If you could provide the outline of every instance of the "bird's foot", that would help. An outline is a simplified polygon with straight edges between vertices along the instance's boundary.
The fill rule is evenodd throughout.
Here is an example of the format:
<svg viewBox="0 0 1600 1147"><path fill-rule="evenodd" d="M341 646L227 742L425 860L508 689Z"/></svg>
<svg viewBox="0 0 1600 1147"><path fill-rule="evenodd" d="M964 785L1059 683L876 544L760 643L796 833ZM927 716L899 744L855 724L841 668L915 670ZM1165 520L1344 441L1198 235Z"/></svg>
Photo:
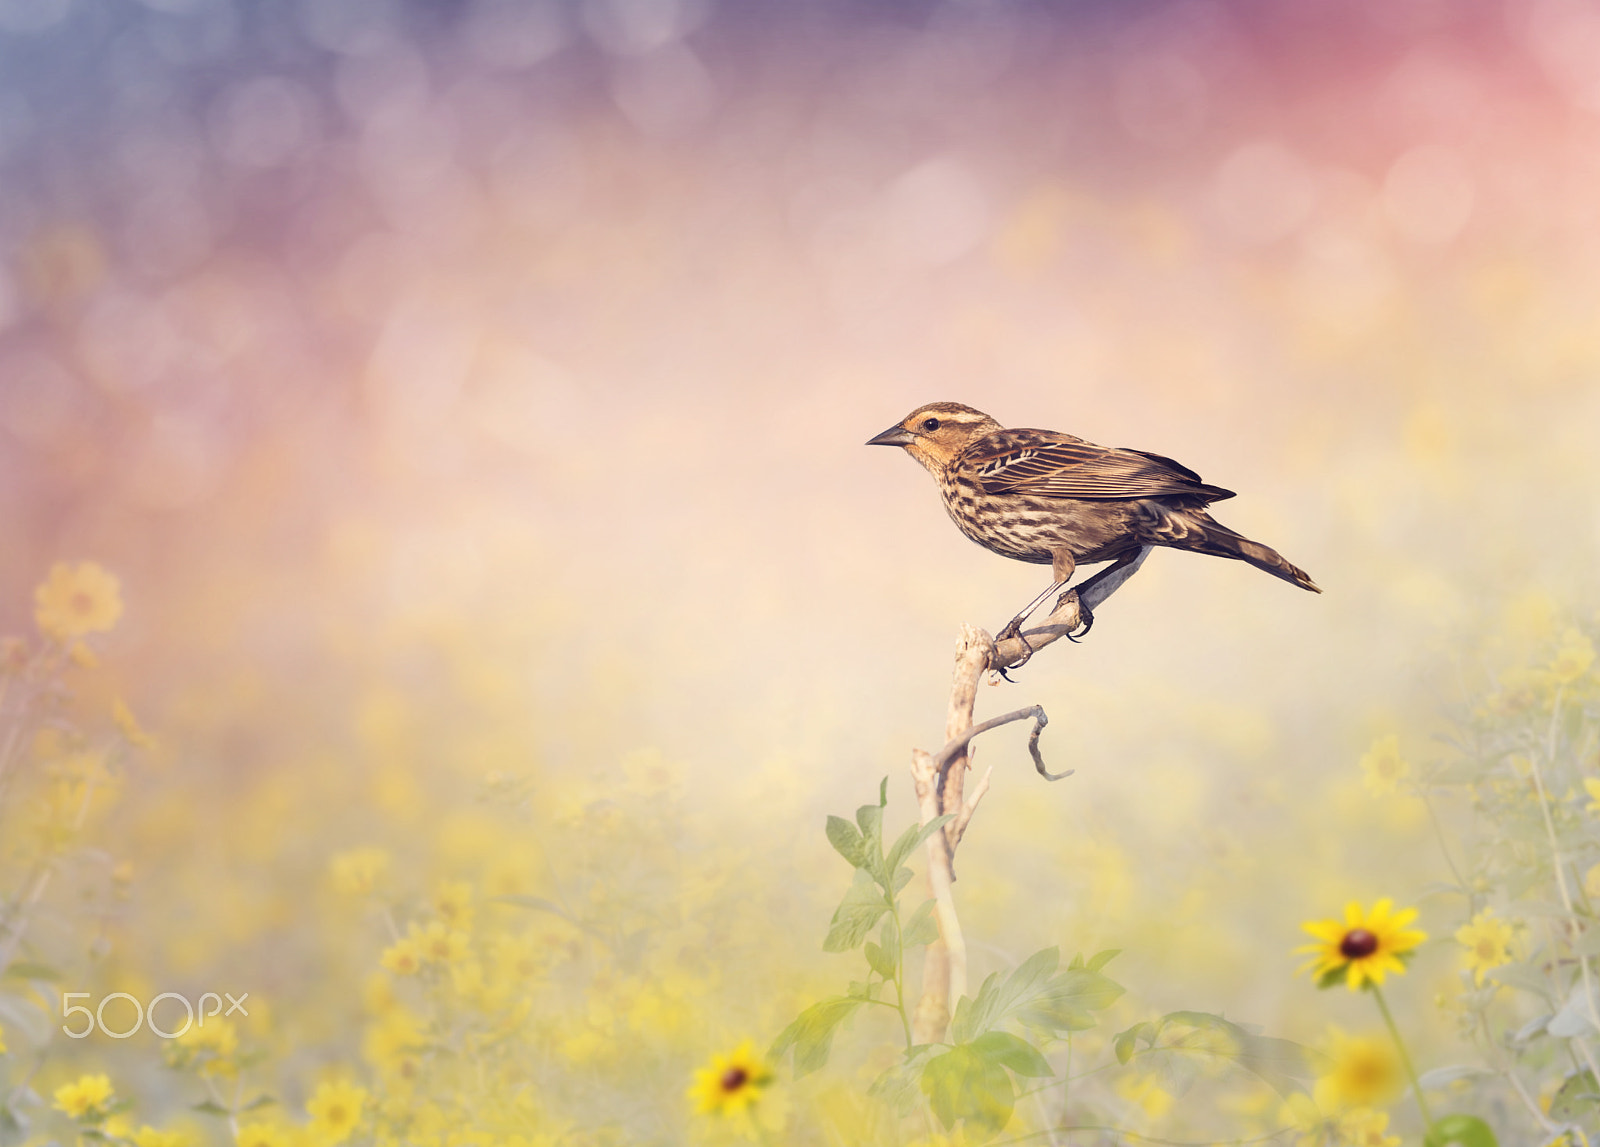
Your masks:
<svg viewBox="0 0 1600 1147"><path fill-rule="evenodd" d="M1094 623L1094 614L1084 602L1079 597L1078 602L1079 617L1081 628L1065 635L1070 642L1078 643L1089 633ZM1056 607L1058 609L1065 605L1068 597L1076 594L1076 590L1069 590L1058 599Z"/></svg>
<svg viewBox="0 0 1600 1147"><path fill-rule="evenodd" d="M995 638L996 648L1008 639L1015 638L1021 642L1025 651L1022 658L998 669L1000 676L1008 682L1013 682L1008 674L1008 670L1019 669L1030 660L1035 651L1021 631L1022 618L1020 616L1013 619Z"/></svg>

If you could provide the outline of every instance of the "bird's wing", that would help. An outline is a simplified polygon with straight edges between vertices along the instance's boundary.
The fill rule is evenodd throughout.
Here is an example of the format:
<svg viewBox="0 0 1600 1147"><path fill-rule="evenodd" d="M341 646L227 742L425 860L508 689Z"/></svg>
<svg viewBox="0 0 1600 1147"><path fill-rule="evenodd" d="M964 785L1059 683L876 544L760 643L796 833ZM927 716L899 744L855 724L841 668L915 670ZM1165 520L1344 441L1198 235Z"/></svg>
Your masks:
<svg viewBox="0 0 1600 1147"><path fill-rule="evenodd" d="M963 460L987 493L1016 493L1067 499L1104 500L1185 496L1202 504L1234 496L1230 491L1204 484L1197 473L1168 458L1137 450L1105 448L1068 435L1017 435L1007 432L981 444Z"/></svg>

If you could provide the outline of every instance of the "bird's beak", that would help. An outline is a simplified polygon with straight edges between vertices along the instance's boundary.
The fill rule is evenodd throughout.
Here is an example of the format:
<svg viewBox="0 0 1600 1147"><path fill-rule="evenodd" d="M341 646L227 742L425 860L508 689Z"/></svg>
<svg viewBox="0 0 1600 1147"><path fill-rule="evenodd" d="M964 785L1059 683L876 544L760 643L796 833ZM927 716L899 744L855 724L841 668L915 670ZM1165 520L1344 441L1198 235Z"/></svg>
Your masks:
<svg viewBox="0 0 1600 1147"><path fill-rule="evenodd" d="M914 435L902 426L897 424L889 428L869 440L864 444L873 445L907 446L914 441Z"/></svg>

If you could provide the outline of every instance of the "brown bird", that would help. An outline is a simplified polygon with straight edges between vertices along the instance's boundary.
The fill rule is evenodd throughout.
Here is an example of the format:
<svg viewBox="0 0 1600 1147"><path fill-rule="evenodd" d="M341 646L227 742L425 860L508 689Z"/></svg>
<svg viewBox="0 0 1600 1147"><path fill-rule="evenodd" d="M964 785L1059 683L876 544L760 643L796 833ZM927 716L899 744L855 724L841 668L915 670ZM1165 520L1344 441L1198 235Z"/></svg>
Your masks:
<svg viewBox="0 0 1600 1147"><path fill-rule="evenodd" d="M1242 560L1304 589L1321 593L1310 577L1269 547L1248 539L1213 520L1205 507L1234 493L1202 482L1200 475L1169 458L1143 451L1102 447L1065 433L1027 428L1006 429L986 414L956 402L923 405L866 443L902 447L934 476L950 517L969 539L1002 556L1052 567L1055 582L1005 627L998 640L1021 635L1021 624L1048 595L1066 586L1078 564L1112 561L1093 581L1133 561L1144 546L1165 546ZM1083 634L1088 632L1094 617L1085 610Z"/></svg>

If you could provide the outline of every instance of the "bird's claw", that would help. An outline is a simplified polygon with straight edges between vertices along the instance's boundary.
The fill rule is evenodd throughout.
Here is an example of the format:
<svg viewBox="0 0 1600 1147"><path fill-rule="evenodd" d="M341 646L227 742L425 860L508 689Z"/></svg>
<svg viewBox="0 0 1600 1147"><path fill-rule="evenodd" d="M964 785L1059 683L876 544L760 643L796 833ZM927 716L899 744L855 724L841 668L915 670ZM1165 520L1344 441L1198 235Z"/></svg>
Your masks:
<svg viewBox="0 0 1600 1147"><path fill-rule="evenodd" d="M998 669L1000 676L1008 682L1014 683L1007 670L1019 669L1029 661L1035 650L1022 634L1020 618L1014 618L995 638L996 647L1008 640L1014 638L1021 642L1025 651L1022 658Z"/></svg>
<svg viewBox="0 0 1600 1147"><path fill-rule="evenodd" d="M1073 643L1080 643L1093 627L1094 621L1094 614L1079 598L1078 606L1081 628L1072 633L1065 634L1066 638ZM1063 594L1057 603L1058 610L1065 602L1067 594ZM1067 591L1071 594L1076 591Z"/></svg>

